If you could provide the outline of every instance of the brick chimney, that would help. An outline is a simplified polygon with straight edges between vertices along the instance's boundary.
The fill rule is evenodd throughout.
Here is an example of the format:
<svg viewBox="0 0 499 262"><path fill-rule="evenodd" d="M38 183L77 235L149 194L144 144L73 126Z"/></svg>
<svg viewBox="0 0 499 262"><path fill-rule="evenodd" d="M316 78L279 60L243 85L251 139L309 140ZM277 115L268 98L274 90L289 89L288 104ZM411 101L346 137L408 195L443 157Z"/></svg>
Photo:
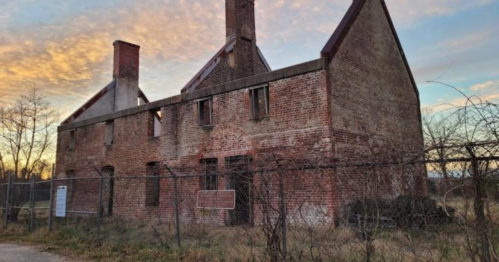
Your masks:
<svg viewBox="0 0 499 262"><path fill-rule="evenodd" d="M226 33L227 41L234 37L242 38L250 41L255 42L255 13L254 0L226 0Z"/></svg>
<svg viewBox="0 0 499 262"><path fill-rule="evenodd" d="M114 55L113 78L115 79L119 77L127 77L134 78L138 79L139 75L139 54L140 46L129 43L119 40L118 40L113 43L114 47Z"/></svg>
<svg viewBox="0 0 499 262"><path fill-rule="evenodd" d="M139 71L139 54L140 46L119 40L113 42L114 50L113 78L116 82L115 96L114 103L114 110L117 111L137 106L138 104L137 99L139 91L138 89Z"/></svg>

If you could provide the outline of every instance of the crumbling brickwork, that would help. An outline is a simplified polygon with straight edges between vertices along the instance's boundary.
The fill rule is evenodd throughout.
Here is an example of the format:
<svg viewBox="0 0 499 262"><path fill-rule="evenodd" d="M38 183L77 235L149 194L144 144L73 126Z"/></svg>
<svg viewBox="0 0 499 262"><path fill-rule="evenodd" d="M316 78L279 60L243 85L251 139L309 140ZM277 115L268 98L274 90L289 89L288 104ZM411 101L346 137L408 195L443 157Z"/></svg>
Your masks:
<svg viewBox="0 0 499 262"><path fill-rule="evenodd" d="M147 168L158 162L162 169L161 174L168 175L163 165L175 170L203 173L202 166L208 158L220 170L229 170L243 161L263 163L269 155L284 159L326 159L331 163L339 160L365 163L384 161L396 161L397 156L406 155L421 149L423 142L420 118L418 93L383 0L356 0L323 52L323 58L280 70L268 72L256 49L254 29L254 25L245 20L247 16L228 19L228 36L235 34L238 39L233 47L235 67L231 65L229 54L225 53L222 61L203 80L194 90L184 89L181 95L88 120L66 124L59 127L56 176L63 177L70 173L77 177L94 176L106 168L113 167L113 177L132 175L151 175ZM366 184L366 169L338 168L295 170L287 175L293 178L284 182L287 205L291 221L301 216L314 217L321 213L332 215L358 196ZM167 219L174 214L174 200L173 180L161 179L158 205L151 204L152 192L156 185L140 180L133 182L116 179L113 184L105 185L106 191L114 190L104 198L112 202L112 215L132 219L159 217ZM233 212L196 209L196 195L203 187L203 180L195 176L178 180L180 217L185 221L211 221L218 224L234 223ZM386 167L369 169L378 173L379 197L392 197L401 194L426 192L420 178L425 175L424 165L416 165L410 169L393 171ZM98 196L95 183L86 185L79 181L72 196L74 207L95 209ZM263 88L260 93L267 96L261 106L268 106L268 115L255 119L252 113L251 93L254 88ZM262 219L262 210L257 206L247 206L247 223L259 223ZM240 182L229 176L217 180L217 189L234 189ZM279 180L264 181L261 177L253 176L244 182L258 187L267 181L275 186ZM154 138L154 116L159 109L161 113L161 135ZM112 145L107 145L106 128L111 122L114 126ZM253 6L253 0L226 0L231 9L235 2ZM76 137L74 150L69 147L72 131ZM277 204L278 196L274 193L270 201ZM248 28L238 27L242 24L253 25ZM272 177L280 174L270 172Z"/></svg>
<svg viewBox="0 0 499 262"><path fill-rule="evenodd" d="M336 158L345 159L358 159L358 156L366 156L377 162L391 160L397 154L414 152L422 149L423 141L421 128L418 92L411 79L410 72L405 64L394 33L391 28L389 18L385 13L381 1L366 1L363 7L331 62L328 72L330 84L332 136L334 147L333 153ZM408 181L391 181L395 178L386 177L385 190L386 195L395 195L406 193L403 188ZM345 198L344 202L353 197L362 189L354 190L356 184L361 185L360 181L350 187L346 188L338 187L334 198L340 199ZM424 175L423 169L419 174ZM399 174L401 179L404 174Z"/></svg>

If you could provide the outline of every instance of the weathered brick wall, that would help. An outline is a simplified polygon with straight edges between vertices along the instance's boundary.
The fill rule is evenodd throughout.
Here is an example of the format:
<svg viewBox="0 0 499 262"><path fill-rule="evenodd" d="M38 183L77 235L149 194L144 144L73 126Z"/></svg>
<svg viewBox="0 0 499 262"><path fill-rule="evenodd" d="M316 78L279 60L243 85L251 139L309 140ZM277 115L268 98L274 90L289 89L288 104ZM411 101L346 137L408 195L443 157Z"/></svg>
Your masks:
<svg viewBox="0 0 499 262"><path fill-rule="evenodd" d="M330 147L329 132L329 121L326 91L326 78L323 70L269 83L270 116L260 120L252 120L250 116L250 99L248 88L213 96L213 115L214 123L212 127L206 128L198 126L197 106L196 101L190 101L173 105L163 108L162 113L164 117L162 122L164 133L162 140L161 153L165 161L176 163L198 163L201 158L219 158L219 164L226 157L241 155L254 155L259 152L271 151L282 152L289 150L305 152L322 152L326 155Z"/></svg>
<svg viewBox="0 0 499 262"><path fill-rule="evenodd" d="M368 0L330 64L328 74L330 85L332 131L335 157L339 159L354 160L360 161L360 156L364 155L376 161L391 161L397 153L405 154L409 151L421 150L423 143L420 121L418 96L414 88L386 16L379 0ZM336 196L342 203L354 196L362 189L352 190L363 183L350 183L350 186L337 186ZM386 180L394 180L393 183L386 183L387 187L383 188L387 194L395 195L404 191L395 191L394 188L403 188L396 183L405 183L396 179L387 177ZM424 166L412 175L424 175ZM401 178L403 174L398 173Z"/></svg>
<svg viewBox="0 0 499 262"><path fill-rule="evenodd" d="M76 143L74 151L69 150L69 131L59 132L57 150L56 177L65 179L67 170L74 170L76 178L91 177L98 177L96 169L100 171L103 167L110 166L114 167L114 177L145 175L148 162L160 162L159 150L159 139L150 137L149 129L153 119L152 113L144 112L124 118L114 119L114 143L110 146L105 146L105 123L100 123L83 127L76 129ZM145 207L145 180L128 181L115 179L114 194L114 212L126 216L145 216L155 212L157 207ZM99 197L99 179L82 179L74 182L73 204L69 207L76 210L91 211L96 211ZM109 181L105 180L106 192L109 187Z"/></svg>
<svg viewBox="0 0 499 262"><path fill-rule="evenodd" d="M197 105L196 101L190 101L169 106L162 109L163 119L162 124L165 131L162 138L161 153L163 160L175 170L183 170L187 166L198 166L201 159L216 158L220 169L226 168L226 158L237 156L249 156L256 162L261 162L259 155L263 153L274 153L287 159L292 158L320 158L329 157L331 152L331 145L326 82L326 71L317 71L269 83L270 117L258 120L252 120L250 116L250 102L249 89L243 89L213 96L213 127L202 127L198 126ZM191 196L195 196L200 188L199 180L192 180L182 187L182 198L187 200ZM289 194L290 202L303 203L292 198L299 198L301 194ZM200 211L190 211L182 214L198 217ZM223 181L219 181L219 189L227 188ZM180 205L187 209L193 203ZM224 216L217 213L218 218L223 220ZM304 191L311 190L304 187Z"/></svg>
<svg viewBox="0 0 499 262"><path fill-rule="evenodd" d="M323 158L331 155L331 143L325 71L316 71L269 83L270 116L259 120L251 120L249 88L218 94L213 97L213 126L207 128L198 126L197 101L188 101L175 104L162 108L162 135L159 139L150 137L152 121L152 113L146 112L114 120L114 142L112 146L105 146L105 122L76 129L76 151L69 151L69 131L59 132L56 176L64 178L67 170L74 170L76 177L98 177L93 168L101 169L106 166L115 167L113 214L132 219L141 219L162 217L166 220L173 216L174 206L173 181L169 179L161 179L160 205L156 207L146 207L146 180L137 180L119 179L120 175L146 175L147 163L152 162L166 163L181 176L191 167L198 168L202 158L217 158L221 171L225 166L225 158L236 156L248 156L257 161L260 153L274 153L284 158ZM226 211L204 211L196 209L196 196L201 187L200 178L181 178L179 182L180 211L184 221L193 220L213 221L223 225L227 215ZM77 210L95 211L98 203L98 179L87 184L78 182L73 197L74 201L72 207ZM299 199L300 194L289 194L289 203L303 203L305 198ZM225 179L219 179L219 189L227 188ZM169 175L166 171L162 169L162 175ZM306 193L309 189L301 188ZM106 181L106 191L109 186ZM104 202L104 209L108 208Z"/></svg>
<svg viewBox="0 0 499 262"><path fill-rule="evenodd" d="M258 120L250 119L250 86L213 96L213 126L201 127L198 123L198 105L196 100L179 100L162 108L162 134L160 138L150 138L153 117L149 111L114 119L114 145L104 146L105 122L76 129L76 151L69 151L69 130L58 133L57 177L64 177L67 170L74 170L77 177L98 175L93 169L112 165L115 169L114 194L114 214L131 219L162 218L169 221L174 213L173 179L161 179L160 206L146 207L146 180L125 180L118 177L128 175L145 175L148 162L165 163L181 177L178 181L180 214L183 221L209 221L224 225L229 212L200 210L196 208L196 196L202 186L201 179L186 175L201 174L200 159L217 159L219 170L228 169L227 158L239 156L249 157L255 163L273 162L263 156L275 155L284 159L323 159L334 160L341 164L367 164L364 168L347 167L313 171L295 171L287 175L293 178L285 181L290 219L295 220L304 215L313 220L322 213L329 218L352 200L364 197L391 197L412 192L425 193L420 179L425 175L424 165L404 166L371 166L377 162L394 162L414 151L420 153L423 143L420 120L418 96L379 0L368 0L326 70L318 70L268 82L270 110L270 116ZM254 70L253 62L231 69L227 60L221 63L205 81L207 86L239 77L236 73ZM74 208L94 208L98 196L95 183L82 184L78 183L73 198ZM236 46L235 60L242 61L249 55L255 59L255 46L250 42L243 41ZM217 184L219 189L231 188L229 177L221 177ZM254 205L252 215L256 224L262 219L261 210ZM269 201L277 206L279 198L276 190ZM252 181L257 188L263 180L255 175ZM274 179L270 183L277 189L278 180ZM164 169L161 175L170 175Z"/></svg>

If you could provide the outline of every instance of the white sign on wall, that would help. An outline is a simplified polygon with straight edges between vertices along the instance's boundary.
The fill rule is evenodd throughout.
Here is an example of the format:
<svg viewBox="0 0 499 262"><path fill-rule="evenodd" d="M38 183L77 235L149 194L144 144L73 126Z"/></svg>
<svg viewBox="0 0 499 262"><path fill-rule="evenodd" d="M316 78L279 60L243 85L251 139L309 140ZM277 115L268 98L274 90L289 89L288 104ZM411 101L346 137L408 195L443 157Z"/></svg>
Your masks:
<svg viewBox="0 0 499 262"><path fill-rule="evenodd" d="M67 190L67 186L58 186L57 190L56 201L56 217L66 217L66 206Z"/></svg>

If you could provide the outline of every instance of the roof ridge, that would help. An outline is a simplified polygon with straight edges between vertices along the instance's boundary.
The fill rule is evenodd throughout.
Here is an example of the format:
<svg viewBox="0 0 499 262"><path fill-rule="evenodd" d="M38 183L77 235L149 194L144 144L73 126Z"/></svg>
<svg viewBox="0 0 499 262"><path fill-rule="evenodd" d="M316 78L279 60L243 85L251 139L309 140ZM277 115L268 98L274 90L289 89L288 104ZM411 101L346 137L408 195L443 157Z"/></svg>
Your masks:
<svg viewBox="0 0 499 262"><path fill-rule="evenodd" d="M213 70L221 61L223 59L218 59L218 58L227 54L232 51L234 47L236 42L236 38L231 38L201 69L182 89L181 93L193 91Z"/></svg>
<svg viewBox="0 0 499 262"><path fill-rule="evenodd" d="M70 122L78 117L94 104L103 96L108 93L111 89L115 88L116 80L112 80L112 81L91 98L84 104L75 111L62 122L62 124L66 124Z"/></svg>

